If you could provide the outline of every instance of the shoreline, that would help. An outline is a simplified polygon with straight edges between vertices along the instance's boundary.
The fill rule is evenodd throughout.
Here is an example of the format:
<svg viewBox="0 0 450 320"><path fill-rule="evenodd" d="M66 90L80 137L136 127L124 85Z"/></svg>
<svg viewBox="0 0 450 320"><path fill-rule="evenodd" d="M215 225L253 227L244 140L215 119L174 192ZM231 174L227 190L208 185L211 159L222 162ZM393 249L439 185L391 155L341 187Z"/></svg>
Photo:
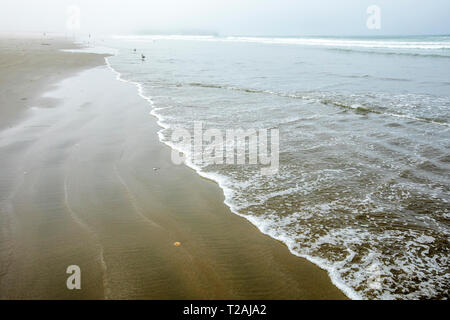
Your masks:
<svg viewBox="0 0 450 320"><path fill-rule="evenodd" d="M218 185L222 191L224 198L223 202L233 214L243 218L250 223L260 232L279 242L288 248L291 254L302 259L305 259L328 273L331 282L349 299L358 300L363 299L354 290L343 282L337 274L333 278L331 274L336 271L331 270L325 266L325 263L313 257L304 255L300 255L294 250L291 247L287 241L269 231L263 229L262 224L257 222L257 218L255 217L243 215L227 200L227 195L231 190L225 186L220 178L211 173L205 173L197 166L190 161L186 161L184 165L191 169L201 177ZM114 69L110 63L107 56L105 58L106 66L116 75L116 79L125 83L129 83L136 86L138 95L150 104L151 109L150 114L155 117L158 125L163 129L167 129L169 126L164 125L161 118L155 111L154 103L150 97L143 94L143 88L141 83L128 80L122 78L122 74ZM158 137L161 143L172 149L182 152L184 152L168 141L163 141L163 140L159 130L158 133Z"/></svg>
<svg viewBox="0 0 450 320"><path fill-rule="evenodd" d="M41 145L44 135L46 150L20 148L8 159L12 168L18 157L25 164L30 154L47 159L39 175L34 175L33 168L29 169L23 183L15 183L14 198L2 199L1 215L13 216L19 212L17 235L12 227L7 236L15 238L10 261L15 267L0 275L0 285L7 278L8 289L0 289L0 299L17 298L47 298L192 299L345 299L344 294L332 285L327 273L307 260L293 255L283 243L264 234L249 221L234 213L224 204L223 189L215 182L206 180L186 166L175 166L170 161L169 147L158 140L159 124L141 116L148 113L148 106L135 91L134 87L126 86L112 77L106 66L85 69L76 75L67 76L55 87L50 96L57 104L42 115L30 115L34 122L44 124L50 119L58 119L58 125L53 132L37 129L36 143ZM88 276L94 283L83 292L75 293L59 287L65 276L64 271L55 279L41 279L45 286L37 288L28 282L36 279L36 273L27 276L21 288L14 288L17 279L25 274L27 257L20 253L20 248L30 251L35 255L45 250L58 267L67 263L66 250L74 245L78 254L72 255L85 262ZM40 227L65 226L66 233L60 235L48 234L50 239L63 241L69 233L71 239L84 239L83 245L70 241L54 247L36 246L36 242L44 246L42 231L25 220L37 212ZM36 210L36 201L48 207L48 200L54 204L51 220L47 211ZM42 185L50 194L41 194L34 188L27 188L30 175L34 184ZM17 142L12 140L5 145L3 129L0 133L0 150L6 147L13 149ZM78 219L78 223L61 216L61 211L67 211ZM99 97L100 92L107 92L113 97ZM175 241L181 241L181 247L172 246ZM13 172L20 172L17 168L9 173L14 181ZM28 228L32 229L31 235L24 236ZM89 81L96 86L85 87ZM48 182L49 177L54 179L54 184Z"/></svg>

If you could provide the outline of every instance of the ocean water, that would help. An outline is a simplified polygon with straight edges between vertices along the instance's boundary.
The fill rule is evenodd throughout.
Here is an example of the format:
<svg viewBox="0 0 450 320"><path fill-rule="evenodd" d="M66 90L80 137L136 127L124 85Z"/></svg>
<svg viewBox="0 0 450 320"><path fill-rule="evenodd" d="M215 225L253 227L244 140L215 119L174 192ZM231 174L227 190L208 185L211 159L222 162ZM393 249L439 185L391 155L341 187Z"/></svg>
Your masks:
<svg viewBox="0 0 450 320"><path fill-rule="evenodd" d="M308 259L328 271L333 282L351 298L392 299L448 298L450 285L449 255L450 209L450 40L449 36L387 38L275 38L184 36L129 36L108 38L103 44L118 50L117 55L107 58L108 63L124 80L136 83L142 96L148 99L152 114L159 118L161 141L188 154L193 152L184 145L173 143L170 135L178 126L193 131L194 121L203 121L203 128L234 129L278 128L280 133L280 165L278 175L262 176L257 165L190 165L202 175L218 182L232 211L247 218L263 232L286 243L292 253ZM145 53L147 59L141 62L140 53Z"/></svg>

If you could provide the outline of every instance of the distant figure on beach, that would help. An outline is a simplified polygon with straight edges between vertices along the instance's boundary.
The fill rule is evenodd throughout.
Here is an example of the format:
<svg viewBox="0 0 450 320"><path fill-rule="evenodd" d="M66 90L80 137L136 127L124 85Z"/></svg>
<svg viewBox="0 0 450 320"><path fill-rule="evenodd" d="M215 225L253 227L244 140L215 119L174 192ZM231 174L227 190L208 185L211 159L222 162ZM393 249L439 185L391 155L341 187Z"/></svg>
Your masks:
<svg viewBox="0 0 450 320"><path fill-rule="evenodd" d="M136 53L136 48L135 49L134 47L133 52Z"/></svg>
<svg viewBox="0 0 450 320"><path fill-rule="evenodd" d="M145 55L141 54L141 60L144 61L145 61L146 58Z"/></svg>

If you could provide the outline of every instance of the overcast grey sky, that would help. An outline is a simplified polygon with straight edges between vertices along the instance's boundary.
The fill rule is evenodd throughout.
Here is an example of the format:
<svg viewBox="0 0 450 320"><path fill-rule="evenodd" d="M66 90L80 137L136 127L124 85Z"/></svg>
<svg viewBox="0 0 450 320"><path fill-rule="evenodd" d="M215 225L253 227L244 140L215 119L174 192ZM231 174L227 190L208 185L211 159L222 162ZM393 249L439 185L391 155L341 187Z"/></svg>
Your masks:
<svg viewBox="0 0 450 320"><path fill-rule="evenodd" d="M68 5L76 5L81 9L80 24L82 33L127 34L143 32L190 33L199 32L216 33L222 35L361 35L432 34L450 34L450 0L188 0L35 0L1 0L0 9L0 31L33 31L66 32L67 10ZM375 30L366 27L368 5L378 5L381 10L381 29Z"/></svg>

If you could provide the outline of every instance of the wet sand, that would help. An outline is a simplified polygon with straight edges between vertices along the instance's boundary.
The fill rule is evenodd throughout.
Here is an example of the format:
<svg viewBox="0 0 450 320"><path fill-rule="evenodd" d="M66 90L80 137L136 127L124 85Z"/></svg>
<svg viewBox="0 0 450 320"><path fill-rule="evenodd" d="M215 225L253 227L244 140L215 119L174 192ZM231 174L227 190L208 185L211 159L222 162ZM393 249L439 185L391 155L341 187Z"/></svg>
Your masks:
<svg viewBox="0 0 450 320"><path fill-rule="evenodd" d="M233 214L223 202L223 193L216 183L202 178L186 166L172 164L168 147L159 142L157 135L159 129L146 101L139 97L133 84L117 81L114 74L105 66L102 55L59 52L61 48L74 47L62 39L46 40L50 45L41 45L40 39L4 39L0 40L0 86L1 90L0 173L0 299L345 299L344 295L332 284L326 272L306 260L292 255L285 245L261 233L245 219ZM77 264L81 269L82 289L70 291L66 287L66 267ZM19 60L14 57L23 54Z"/></svg>
<svg viewBox="0 0 450 320"><path fill-rule="evenodd" d="M27 109L31 106L47 107L56 105L56 101L52 101L41 97L44 90L49 90L61 80L81 70L98 65L103 63L103 56L91 54L75 55L58 51L62 49L70 49L75 47L71 40L52 35L28 34L0 34L0 130L14 125L25 114Z"/></svg>

